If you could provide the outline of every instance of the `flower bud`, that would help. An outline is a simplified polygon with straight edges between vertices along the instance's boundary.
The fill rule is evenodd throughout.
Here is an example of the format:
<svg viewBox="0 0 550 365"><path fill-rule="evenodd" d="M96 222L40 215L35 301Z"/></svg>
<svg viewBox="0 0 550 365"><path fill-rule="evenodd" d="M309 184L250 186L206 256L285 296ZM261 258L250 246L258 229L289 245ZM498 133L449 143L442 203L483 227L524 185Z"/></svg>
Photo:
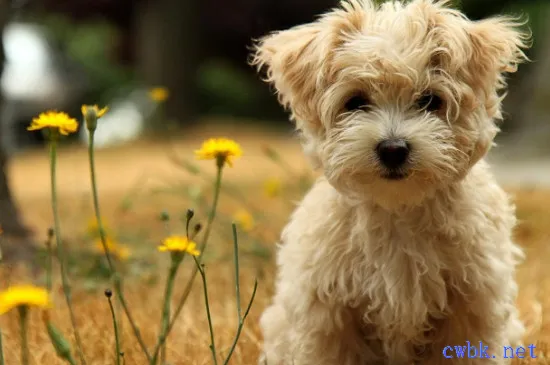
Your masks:
<svg viewBox="0 0 550 365"><path fill-rule="evenodd" d="M95 132L97 125L97 120L103 116L108 110L108 106L101 109L96 105L91 106L83 105L81 109L88 131L91 133Z"/></svg>
<svg viewBox="0 0 550 365"><path fill-rule="evenodd" d="M60 331L48 321L46 324L48 334L58 356L72 364L76 363L72 357L70 344L68 342Z"/></svg>

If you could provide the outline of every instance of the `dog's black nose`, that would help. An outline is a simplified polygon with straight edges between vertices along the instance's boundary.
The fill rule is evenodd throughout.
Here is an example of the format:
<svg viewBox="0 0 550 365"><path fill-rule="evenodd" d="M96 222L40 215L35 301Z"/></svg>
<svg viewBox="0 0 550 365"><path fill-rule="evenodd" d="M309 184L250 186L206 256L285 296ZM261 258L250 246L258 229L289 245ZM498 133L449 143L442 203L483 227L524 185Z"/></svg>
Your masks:
<svg viewBox="0 0 550 365"><path fill-rule="evenodd" d="M379 143L377 147L377 152L380 160L384 166L391 169L395 169L400 167L406 162L409 155L409 146L407 142L401 139L395 139L393 140L385 140Z"/></svg>

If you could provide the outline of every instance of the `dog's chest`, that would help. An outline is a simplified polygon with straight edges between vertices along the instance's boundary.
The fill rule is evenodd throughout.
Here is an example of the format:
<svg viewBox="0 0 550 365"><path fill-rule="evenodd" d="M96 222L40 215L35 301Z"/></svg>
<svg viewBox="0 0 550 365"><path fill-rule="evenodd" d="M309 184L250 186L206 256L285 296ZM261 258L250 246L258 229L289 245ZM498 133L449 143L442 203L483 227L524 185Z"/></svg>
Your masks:
<svg viewBox="0 0 550 365"><path fill-rule="evenodd" d="M417 230L398 221L389 220L375 224L366 224L364 230L347 233L347 237L341 236L341 242L325 247L324 252L318 252L319 257L324 256L316 264L319 273L318 292L320 299L328 301L337 301L342 305L353 308L356 313L360 313L362 322L376 324L377 337L384 333L387 337L397 336L404 338L418 338L419 334L428 330L434 319L443 317L448 309L448 296L451 284L466 286L469 274L465 272L453 274L451 268L457 266L456 260L464 256L460 251L462 246L453 244L453 237L449 233L434 229Z"/></svg>
<svg viewBox="0 0 550 365"><path fill-rule="evenodd" d="M402 229L388 230L374 229L346 238L342 237L344 242L329 246L315 255L320 258L317 262L318 271L325 274L322 282L329 281L332 288L328 288L327 294L331 292L340 298L355 301L360 298L369 299L376 297L407 297L407 303L415 295L419 295L419 289L432 291L445 286L442 269L446 266L446 262L452 254L449 250L439 250L435 247L438 237L437 233L423 235L419 234L415 235Z"/></svg>

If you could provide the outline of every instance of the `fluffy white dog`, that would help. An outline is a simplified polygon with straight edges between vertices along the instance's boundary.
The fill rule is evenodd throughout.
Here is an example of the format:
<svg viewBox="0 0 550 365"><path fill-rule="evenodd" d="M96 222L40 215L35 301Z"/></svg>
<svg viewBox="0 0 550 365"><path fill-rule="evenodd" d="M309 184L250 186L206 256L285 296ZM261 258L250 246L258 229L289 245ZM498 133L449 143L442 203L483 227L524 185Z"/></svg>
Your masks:
<svg viewBox="0 0 550 365"><path fill-rule="evenodd" d="M444 2L413 0L406 4L391 2L378 6L367 0L351 0L311 23L268 35L257 43L252 64L267 71L266 81L275 87L281 104L289 108L303 138L305 152L324 173L301 203L283 233L278 259L279 270L273 302L260 319L265 343L260 364L274 365L471 364L505 364L503 347L517 345L525 332L515 305L517 291L514 269L524 255L510 237L516 221L513 205L493 177L484 158L493 143L501 113L502 90L506 87L505 74L515 71L519 63L527 60L523 51L530 39L517 20L503 16L473 22ZM466 346L468 341L478 348L476 358L457 358L455 346Z"/></svg>

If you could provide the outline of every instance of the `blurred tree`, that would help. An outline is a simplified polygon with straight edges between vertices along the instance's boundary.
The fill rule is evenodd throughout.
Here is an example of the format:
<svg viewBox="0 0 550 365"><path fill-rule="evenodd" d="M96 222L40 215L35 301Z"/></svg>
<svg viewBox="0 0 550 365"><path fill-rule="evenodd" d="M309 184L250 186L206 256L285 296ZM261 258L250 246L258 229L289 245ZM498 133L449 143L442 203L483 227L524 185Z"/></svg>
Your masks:
<svg viewBox="0 0 550 365"><path fill-rule="evenodd" d="M167 119L183 123L188 123L193 120L196 114L196 100L197 96L196 81L196 75L201 57L201 33L198 22L197 1L167 0L143 0L136 2L134 12L134 37L135 57L137 69L144 82L151 87L159 86L168 88L170 95L165 105Z"/></svg>
<svg viewBox="0 0 550 365"><path fill-rule="evenodd" d="M21 255L26 256L31 252L29 239L31 232L23 223L20 217L19 211L14 201L11 191L8 178L8 157L6 151L0 143L0 224L5 234L10 237L17 240L8 240L9 245L2 247L4 258L8 258ZM4 28L9 19L10 13L10 4L8 0L0 0L0 40L2 36ZM0 76L2 73L5 60L4 48L0 46ZM1 91L0 93L0 109L3 105ZM6 123L2 119L0 123Z"/></svg>

